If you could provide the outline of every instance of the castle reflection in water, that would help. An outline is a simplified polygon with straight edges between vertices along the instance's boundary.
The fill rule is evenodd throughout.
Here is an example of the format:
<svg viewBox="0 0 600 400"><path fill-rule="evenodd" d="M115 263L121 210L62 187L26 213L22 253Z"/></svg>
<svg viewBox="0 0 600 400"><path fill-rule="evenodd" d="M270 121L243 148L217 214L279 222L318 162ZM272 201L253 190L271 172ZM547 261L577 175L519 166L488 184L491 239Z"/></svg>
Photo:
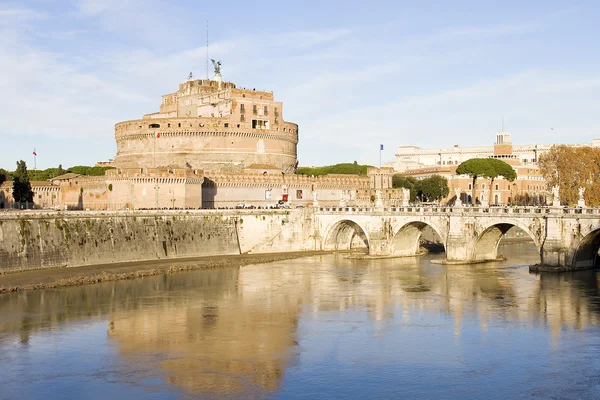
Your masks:
<svg viewBox="0 0 600 400"><path fill-rule="evenodd" d="M477 320L480 331L485 333L490 322L496 320L514 321L520 324L544 326L550 331L550 347L559 343L562 329L580 330L599 323L598 280L595 271L555 275L530 275L526 268L508 267L507 263L457 266L439 266L417 258L369 260L347 258L341 255L326 255L247 267L193 272L65 289L26 292L0 296L0 315L6 316L0 323L0 337L20 336L22 344L38 332L52 330L70 322L90 320L106 320L108 337L125 360L153 365L166 381L191 393L223 394L240 392L262 394L275 391L280 385L286 370L297 363L301 352L299 326L304 320L342 311L366 312L376 332L394 319L408 323L414 314L441 313L454 319L454 335L461 335L465 318ZM524 264L537 256L533 247L516 245L506 249L519 254ZM0 340L0 349L6 344Z"/></svg>

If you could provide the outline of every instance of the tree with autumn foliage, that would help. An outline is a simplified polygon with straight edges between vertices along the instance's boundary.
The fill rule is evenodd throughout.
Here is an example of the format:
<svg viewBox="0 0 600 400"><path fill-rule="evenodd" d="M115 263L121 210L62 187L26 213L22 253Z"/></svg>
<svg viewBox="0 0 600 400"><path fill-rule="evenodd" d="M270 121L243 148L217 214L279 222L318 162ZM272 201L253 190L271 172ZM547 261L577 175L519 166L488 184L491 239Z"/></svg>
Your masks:
<svg viewBox="0 0 600 400"><path fill-rule="evenodd" d="M585 188L584 198L588 206L600 206L600 148L586 146L578 147L574 147L563 145L553 145L549 151L540 156L539 162L540 172L548 183L553 186L559 185L560 189L559 195L562 202L566 202L570 205L576 205L579 198L578 189L581 187Z"/></svg>

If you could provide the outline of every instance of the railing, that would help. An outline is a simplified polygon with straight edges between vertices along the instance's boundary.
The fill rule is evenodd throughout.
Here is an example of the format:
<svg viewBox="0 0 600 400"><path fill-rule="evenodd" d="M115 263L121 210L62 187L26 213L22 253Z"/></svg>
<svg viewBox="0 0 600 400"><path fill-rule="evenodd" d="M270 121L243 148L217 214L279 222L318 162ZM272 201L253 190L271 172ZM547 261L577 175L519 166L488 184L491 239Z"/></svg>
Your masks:
<svg viewBox="0 0 600 400"><path fill-rule="evenodd" d="M600 216L600 208L571 208L553 207L499 206L484 207L476 206L473 207L469 206L458 207L450 206L399 206L383 207L361 206L328 206L318 207L316 211L322 213L355 214L369 214L373 213L382 214L455 214L462 214L471 215L475 214L492 215L516 214L526 216L532 216L544 214L590 215Z"/></svg>

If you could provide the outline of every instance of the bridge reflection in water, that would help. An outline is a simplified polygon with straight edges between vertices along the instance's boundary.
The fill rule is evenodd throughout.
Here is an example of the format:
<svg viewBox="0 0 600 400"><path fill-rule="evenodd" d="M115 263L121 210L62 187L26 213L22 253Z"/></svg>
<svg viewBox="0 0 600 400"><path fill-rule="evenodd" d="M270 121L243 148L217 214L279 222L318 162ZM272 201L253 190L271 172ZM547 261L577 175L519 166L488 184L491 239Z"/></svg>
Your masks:
<svg viewBox="0 0 600 400"><path fill-rule="evenodd" d="M366 335L365 340L377 342L381 332L421 329L420 324L430 320L433 332L445 332L446 324L431 316L449 316L449 336L460 337L465 331L470 335L482 335L493 325L544 327L551 346L558 346L566 332L598 325L600 318L598 280L594 270L560 275L529 275L525 269L499 262L476 266L462 265L444 267L430 264L429 257L371 260L345 258L340 255L329 255L247 267L185 273L66 289L17 293L0 297L0 315L6 316L0 323L0 353L12 345L15 335L23 345L37 342L32 339L47 331L61 331L80 322L105 321L109 343L115 345L124 362L134 370L125 379L141 386L148 377L158 377L190 394L255 398L280 390L286 370L302 365L302 354L317 346L328 352L333 344L319 339L339 329L347 334L361 326L371 326L375 333ZM524 265L537 256L535 246L518 244L500 250ZM27 363L27 356L15 361Z"/></svg>

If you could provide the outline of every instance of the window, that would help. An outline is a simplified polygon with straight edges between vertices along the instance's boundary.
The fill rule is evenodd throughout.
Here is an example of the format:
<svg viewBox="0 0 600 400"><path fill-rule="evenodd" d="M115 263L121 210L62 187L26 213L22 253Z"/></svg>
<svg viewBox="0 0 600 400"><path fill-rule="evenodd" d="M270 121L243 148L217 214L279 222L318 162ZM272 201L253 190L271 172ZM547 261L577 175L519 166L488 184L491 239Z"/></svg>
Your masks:
<svg viewBox="0 0 600 400"><path fill-rule="evenodd" d="M252 122L252 129L257 129L268 130L269 128L269 121L253 119Z"/></svg>
<svg viewBox="0 0 600 400"><path fill-rule="evenodd" d="M256 105L253 105L253 113L255 116L258 112L257 107Z"/></svg>
<svg viewBox="0 0 600 400"><path fill-rule="evenodd" d="M264 115L268 115L268 106L264 106Z"/></svg>
<svg viewBox="0 0 600 400"><path fill-rule="evenodd" d="M240 112L241 114L245 113L245 106L244 104L240 104Z"/></svg>
<svg viewBox="0 0 600 400"><path fill-rule="evenodd" d="M471 190L472 190L472 185L470 182L468 185L468 189Z"/></svg>
<svg viewBox="0 0 600 400"><path fill-rule="evenodd" d="M178 123L178 127L181 127L181 123Z"/></svg>
<svg viewBox="0 0 600 400"><path fill-rule="evenodd" d="M225 123L224 126L226 128L230 127L229 126L229 123Z"/></svg>
<svg viewBox="0 0 600 400"><path fill-rule="evenodd" d="M495 190L499 190L499 184L496 184L495 186Z"/></svg>

